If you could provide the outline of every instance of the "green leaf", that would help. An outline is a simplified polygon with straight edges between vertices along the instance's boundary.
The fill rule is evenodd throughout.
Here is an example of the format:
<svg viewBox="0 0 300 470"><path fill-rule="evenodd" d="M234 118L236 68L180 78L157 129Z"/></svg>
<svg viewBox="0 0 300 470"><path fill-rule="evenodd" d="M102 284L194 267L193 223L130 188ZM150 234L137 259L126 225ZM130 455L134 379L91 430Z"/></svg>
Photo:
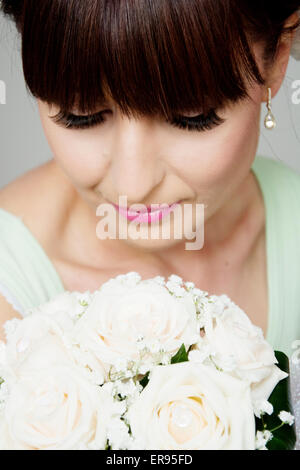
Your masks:
<svg viewBox="0 0 300 470"><path fill-rule="evenodd" d="M111 447L108 440L107 440L105 448L105 450L111 450Z"/></svg>
<svg viewBox="0 0 300 470"><path fill-rule="evenodd" d="M149 379L149 377L150 371L148 371L143 378L144 379L141 379L139 383L140 383L140 385L144 388L148 385Z"/></svg>
<svg viewBox="0 0 300 470"><path fill-rule="evenodd" d="M174 364L188 361L188 355L184 344L182 344L182 345L178 351L171 359L171 364Z"/></svg>
<svg viewBox="0 0 300 470"><path fill-rule="evenodd" d="M279 382L273 391L268 400L273 406L274 410L271 416L266 414L263 417L263 421L256 418L256 430L264 430L263 422L265 425L265 429L272 431L273 436L273 439L266 444L266 447L270 450L293 450L296 442L296 435L295 426L284 425L279 429L273 431L272 430L282 424L281 420L277 417L281 410L294 414L291 401L290 382L290 378L288 377ZM277 366L282 370L289 373L289 359L283 352L275 351L275 355L278 362Z"/></svg>

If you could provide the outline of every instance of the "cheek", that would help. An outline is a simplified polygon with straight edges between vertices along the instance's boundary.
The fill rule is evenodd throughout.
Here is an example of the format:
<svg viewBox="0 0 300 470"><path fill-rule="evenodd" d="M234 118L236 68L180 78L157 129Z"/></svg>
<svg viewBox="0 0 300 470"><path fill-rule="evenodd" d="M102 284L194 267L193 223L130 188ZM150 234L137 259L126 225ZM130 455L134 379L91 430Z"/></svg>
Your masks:
<svg viewBox="0 0 300 470"><path fill-rule="evenodd" d="M102 141L96 133L89 130L83 132L67 130L59 127L51 122L47 122L43 124L46 137L53 154L54 158L74 184L81 187L88 187L98 184L105 170L106 162L102 149L103 147Z"/></svg>
<svg viewBox="0 0 300 470"><path fill-rule="evenodd" d="M229 126L224 134L212 144L210 148L211 152L211 159L205 159L204 166L206 170L206 178L207 184L216 184L222 186L236 180L240 180L246 175L250 168L257 149L259 133L259 129L257 123L259 120L253 115L251 120L248 116L246 119L237 121Z"/></svg>
<svg viewBox="0 0 300 470"><path fill-rule="evenodd" d="M187 137L173 141L173 160L177 166L178 172L188 185L193 188L196 194L204 194L208 195L212 193L216 190L221 191L226 187L240 181L245 177L251 166L257 149L259 134L260 112L260 104L249 104L238 110L236 109L221 126L200 134L187 132Z"/></svg>

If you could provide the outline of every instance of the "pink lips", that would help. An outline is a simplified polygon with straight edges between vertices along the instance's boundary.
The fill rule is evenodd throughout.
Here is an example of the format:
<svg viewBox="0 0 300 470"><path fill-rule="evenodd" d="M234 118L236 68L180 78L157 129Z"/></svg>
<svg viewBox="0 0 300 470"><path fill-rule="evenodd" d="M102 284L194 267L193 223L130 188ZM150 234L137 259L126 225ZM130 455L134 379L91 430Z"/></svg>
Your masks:
<svg viewBox="0 0 300 470"><path fill-rule="evenodd" d="M116 209L121 215L125 217L130 221L134 221L138 223L154 223L160 220L167 215L178 205L179 205L180 201L169 206L165 205L165 204L160 206L156 205L153 206L153 210L151 210L151 206L141 210L139 212L135 211L131 211L126 208L123 208L117 205L113 204Z"/></svg>

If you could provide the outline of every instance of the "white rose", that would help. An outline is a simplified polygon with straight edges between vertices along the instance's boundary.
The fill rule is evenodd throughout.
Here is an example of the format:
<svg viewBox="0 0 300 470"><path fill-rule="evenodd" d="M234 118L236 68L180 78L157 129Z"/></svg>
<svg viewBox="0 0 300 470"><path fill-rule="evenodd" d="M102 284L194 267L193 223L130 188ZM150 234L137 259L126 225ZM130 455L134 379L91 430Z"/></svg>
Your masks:
<svg viewBox="0 0 300 470"><path fill-rule="evenodd" d="M93 301L86 311L83 317L76 323L74 331L74 338L84 349L92 352L99 361L111 366L125 358L136 360L139 356L140 346L137 340L142 337L147 345L155 350L155 342L159 341L163 349L171 355L175 354L183 343L188 347L197 341L199 333L196 318L196 309L191 295L183 298L177 298L171 295L166 288L155 282L144 281L139 284L130 286L115 282L107 284L104 289L95 293Z"/></svg>
<svg viewBox="0 0 300 470"><path fill-rule="evenodd" d="M235 376L248 381L251 385L253 402L258 403L263 402L267 400L277 383L288 375L276 366L277 361L273 350L269 343L265 340L262 330L252 324L245 312L232 302L232 305L225 308L223 312L213 316L207 316L205 320L205 334L197 345L200 350L209 347L212 353L212 357L215 364L221 368L230 371Z"/></svg>
<svg viewBox="0 0 300 470"><path fill-rule="evenodd" d="M246 382L219 371L211 366L187 362L165 366L158 366L151 372L149 382L137 400L129 409L128 417L132 432L134 438L140 439L145 449L172 450L199 450L203 449L218 450L253 450L255 446L255 422L251 400L250 387Z"/></svg>
<svg viewBox="0 0 300 470"><path fill-rule="evenodd" d="M34 363L36 367L43 367L44 358L41 354L40 349L44 350L44 345L49 343L49 341L64 349L64 358L80 365L88 371L92 380L98 384L103 384L105 373L103 366L87 351L82 351L77 345L73 345L72 340L72 332L74 327L74 323L67 311L52 311L52 315L47 315L48 304L45 304L45 310L40 306L40 313L36 312L23 319L13 323L13 327L8 327L9 333L7 336L7 344L4 351L5 363L12 374L18 375L20 370L24 371L24 367L32 367ZM52 358L54 363L60 359L54 354ZM56 349L60 355L62 349ZM0 376L1 374L1 363L0 365Z"/></svg>
<svg viewBox="0 0 300 470"><path fill-rule="evenodd" d="M44 359L38 352L44 347L45 343L51 341L64 350L64 357L72 358L71 347L65 332L70 331L73 327L73 323L66 313L59 313L60 318L58 322L56 318L41 314L35 313L15 323L14 328L9 328L9 333L7 336L7 342L4 353L5 361L6 366L10 368L12 373L17 375L27 361L34 362L39 366L43 368L42 362ZM53 355L54 362L58 359Z"/></svg>
<svg viewBox="0 0 300 470"><path fill-rule="evenodd" d="M70 292L65 290L64 292L54 297L48 302L42 304L37 307L32 309L28 309L26 313L27 315L32 314L42 313L43 315L47 315L54 316L61 313L69 314L70 318L77 319L77 317L82 315L91 301L93 296L89 291L82 293L76 291Z"/></svg>
<svg viewBox="0 0 300 470"><path fill-rule="evenodd" d="M87 373L74 362L66 349L55 335L43 336L43 341L37 343L20 363L17 370L18 374L12 374L10 368L4 378L8 393L0 418L0 450L10 450L61 449L59 450L77 449L81 446L100 449L104 448L106 443L106 425L109 420L110 398L101 388L95 385L90 381Z"/></svg>

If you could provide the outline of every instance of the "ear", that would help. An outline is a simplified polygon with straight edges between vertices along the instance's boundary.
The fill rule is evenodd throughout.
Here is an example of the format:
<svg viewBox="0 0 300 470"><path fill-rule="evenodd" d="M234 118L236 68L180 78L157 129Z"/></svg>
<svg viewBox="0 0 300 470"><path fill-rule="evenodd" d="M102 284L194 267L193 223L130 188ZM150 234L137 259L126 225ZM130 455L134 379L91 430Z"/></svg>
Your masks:
<svg viewBox="0 0 300 470"><path fill-rule="evenodd" d="M291 49L293 42L295 31L293 32L284 34L281 38L277 48L277 50L273 65L269 72L267 74L266 82L268 87L270 87L272 92L272 98L274 98L278 92L281 87L286 73L289 62L290 57ZM287 19L285 23L285 27L289 27L294 25L299 19L298 13L294 13ZM268 97L266 92L266 97L265 101L267 102Z"/></svg>

